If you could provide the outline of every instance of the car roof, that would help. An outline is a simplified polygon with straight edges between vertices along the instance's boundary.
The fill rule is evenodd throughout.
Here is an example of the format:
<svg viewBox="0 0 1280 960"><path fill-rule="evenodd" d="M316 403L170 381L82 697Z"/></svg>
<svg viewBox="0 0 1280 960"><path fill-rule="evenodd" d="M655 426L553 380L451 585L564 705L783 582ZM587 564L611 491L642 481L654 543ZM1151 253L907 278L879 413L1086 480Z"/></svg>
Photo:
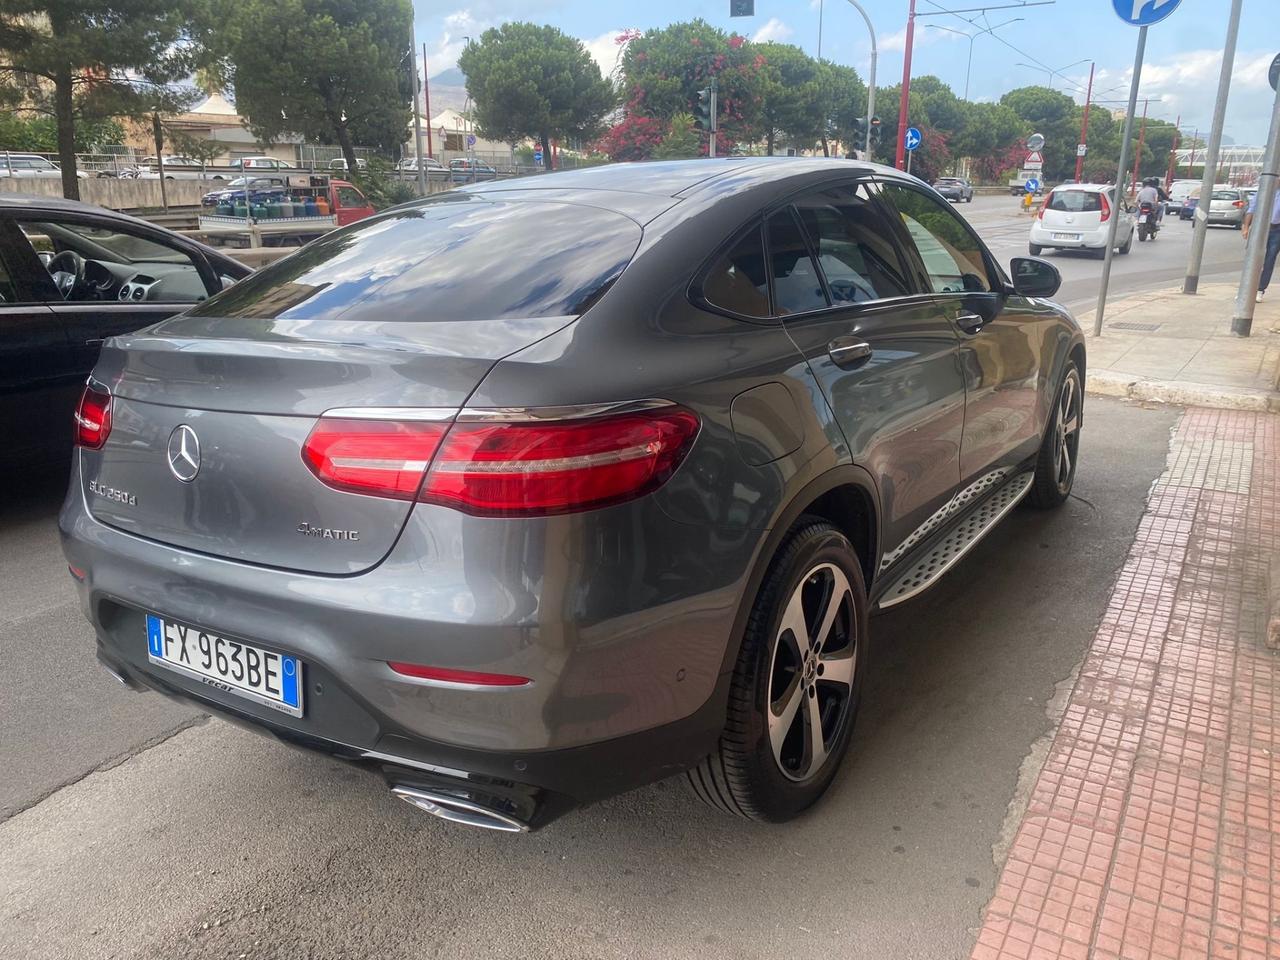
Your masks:
<svg viewBox="0 0 1280 960"><path fill-rule="evenodd" d="M1110 184L1073 183L1060 185L1054 189L1055 191L1064 189L1071 190L1077 190L1085 192L1093 192L1114 191L1116 185Z"/></svg>

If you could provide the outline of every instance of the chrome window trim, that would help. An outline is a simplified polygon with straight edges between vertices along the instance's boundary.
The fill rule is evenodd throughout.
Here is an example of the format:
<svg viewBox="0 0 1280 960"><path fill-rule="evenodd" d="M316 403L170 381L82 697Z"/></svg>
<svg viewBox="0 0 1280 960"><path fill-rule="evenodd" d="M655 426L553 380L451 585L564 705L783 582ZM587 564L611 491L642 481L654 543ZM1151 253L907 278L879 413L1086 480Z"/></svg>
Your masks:
<svg viewBox="0 0 1280 960"><path fill-rule="evenodd" d="M476 408L464 407L457 415L458 422L530 422L583 419L602 415L646 411L675 405L673 401L662 399L652 398L639 400L618 401L592 404L536 407Z"/></svg>

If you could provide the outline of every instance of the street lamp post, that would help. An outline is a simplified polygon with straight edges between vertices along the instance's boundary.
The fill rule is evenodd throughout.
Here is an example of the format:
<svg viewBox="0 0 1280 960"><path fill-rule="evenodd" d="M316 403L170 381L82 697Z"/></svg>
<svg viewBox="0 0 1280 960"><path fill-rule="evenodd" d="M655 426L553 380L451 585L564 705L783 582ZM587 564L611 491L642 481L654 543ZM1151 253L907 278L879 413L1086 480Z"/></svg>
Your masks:
<svg viewBox="0 0 1280 960"><path fill-rule="evenodd" d="M1088 127L1095 67L1096 65L1091 60L1091 68L1083 114L1080 141L1080 145L1087 147L1087 141ZM1077 152L1075 172L1075 180L1081 183L1083 171L1084 157L1078 147Z"/></svg>
<svg viewBox="0 0 1280 960"><path fill-rule="evenodd" d="M978 37L1015 22L1021 21L1026 18L1016 17L996 25L982 29L973 34L943 26L935 24L925 24L926 28L946 31L966 38L969 42L969 48L966 71L963 99L967 101L969 97L970 80L974 42Z"/></svg>
<svg viewBox="0 0 1280 960"><path fill-rule="evenodd" d="M871 47L868 86L867 125L865 149L869 160L871 149L871 120L874 116L875 108L877 53L877 43L875 31L869 16L858 0L849 0L850 4L860 13L866 23L869 32Z"/></svg>

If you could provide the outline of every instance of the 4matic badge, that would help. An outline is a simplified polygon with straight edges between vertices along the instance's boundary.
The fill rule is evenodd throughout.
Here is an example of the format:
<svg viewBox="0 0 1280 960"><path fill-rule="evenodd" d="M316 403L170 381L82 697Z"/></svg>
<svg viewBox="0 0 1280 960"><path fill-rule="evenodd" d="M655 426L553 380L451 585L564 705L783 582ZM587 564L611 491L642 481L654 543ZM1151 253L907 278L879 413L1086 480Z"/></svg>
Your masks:
<svg viewBox="0 0 1280 960"><path fill-rule="evenodd" d="M297 526L297 532L306 536L332 540L357 541L361 538L358 530L325 528L312 525L304 521Z"/></svg>

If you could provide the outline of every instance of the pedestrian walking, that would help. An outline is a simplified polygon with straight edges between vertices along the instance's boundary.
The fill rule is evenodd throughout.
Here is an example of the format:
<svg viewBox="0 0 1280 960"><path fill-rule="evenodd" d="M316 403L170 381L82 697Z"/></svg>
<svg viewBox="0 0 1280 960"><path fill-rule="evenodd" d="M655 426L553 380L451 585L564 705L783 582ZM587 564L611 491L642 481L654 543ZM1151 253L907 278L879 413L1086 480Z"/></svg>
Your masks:
<svg viewBox="0 0 1280 960"><path fill-rule="evenodd" d="M1262 302L1275 269L1277 258L1280 254L1280 192L1276 192L1269 222L1270 226L1257 295L1258 302ZM1242 229L1243 237L1247 241L1254 220L1258 197L1258 193L1254 192L1245 215Z"/></svg>

